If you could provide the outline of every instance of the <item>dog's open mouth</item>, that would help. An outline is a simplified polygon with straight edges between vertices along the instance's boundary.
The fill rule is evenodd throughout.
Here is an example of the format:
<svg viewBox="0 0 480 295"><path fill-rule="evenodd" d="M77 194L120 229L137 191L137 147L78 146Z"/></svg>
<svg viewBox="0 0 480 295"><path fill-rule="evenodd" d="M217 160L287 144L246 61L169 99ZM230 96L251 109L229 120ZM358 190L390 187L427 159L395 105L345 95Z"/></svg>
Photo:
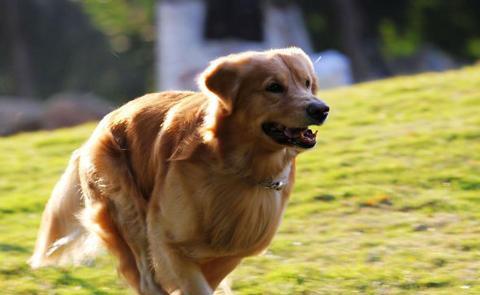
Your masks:
<svg viewBox="0 0 480 295"><path fill-rule="evenodd" d="M316 143L316 137L317 131L313 132L307 127L293 128L289 128L281 124L272 122L262 124L262 128L265 133L275 141L280 144L297 146L303 148L312 148Z"/></svg>

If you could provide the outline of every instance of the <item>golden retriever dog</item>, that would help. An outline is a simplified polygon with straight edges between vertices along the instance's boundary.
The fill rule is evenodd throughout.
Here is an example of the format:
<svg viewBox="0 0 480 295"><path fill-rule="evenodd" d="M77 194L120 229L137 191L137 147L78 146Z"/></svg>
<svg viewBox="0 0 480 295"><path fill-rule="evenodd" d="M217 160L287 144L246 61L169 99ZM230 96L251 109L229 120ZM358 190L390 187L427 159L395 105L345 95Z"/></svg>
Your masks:
<svg viewBox="0 0 480 295"><path fill-rule="evenodd" d="M269 245L277 230L294 182L296 155L316 145L316 135L307 126L323 124L330 108L315 96L317 85L312 63L301 49L289 48L259 52L248 52L226 56L213 61L199 78L200 92L176 91L149 94L131 101L104 117L86 143L73 153L68 167L55 187L43 214L35 250L30 262L33 268L72 261L77 263L93 254L97 245L102 244L118 261L118 271L138 294L180 294L201 295L212 294L226 276L246 257L260 253Z"/></svg>

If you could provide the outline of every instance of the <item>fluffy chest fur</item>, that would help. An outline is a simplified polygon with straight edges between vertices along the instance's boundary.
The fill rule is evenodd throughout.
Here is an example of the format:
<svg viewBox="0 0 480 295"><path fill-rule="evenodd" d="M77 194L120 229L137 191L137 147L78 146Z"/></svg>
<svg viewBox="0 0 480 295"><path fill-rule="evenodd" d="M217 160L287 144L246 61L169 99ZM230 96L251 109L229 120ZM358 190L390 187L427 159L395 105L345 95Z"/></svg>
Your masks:
<svg viewBox="0 0 480 295"><path fill-rule="evenodd" d="M177 188L176 197L165 202L174 202L188 204L192 206L188 211L194 213L190 222L193 230L183 231L182 235L176 237L176 242L180 243L189 256L199 258L207 258L214 253L222 255L254 254L264 249L271 241L279 225L291 185L293 181L292 165L288 163L275 177L287 181L287 186L279 191L268 188L252 179L230 175L221 175L205 168L187 163L179 163L173 170L168 180L180 184Z"/></svg>

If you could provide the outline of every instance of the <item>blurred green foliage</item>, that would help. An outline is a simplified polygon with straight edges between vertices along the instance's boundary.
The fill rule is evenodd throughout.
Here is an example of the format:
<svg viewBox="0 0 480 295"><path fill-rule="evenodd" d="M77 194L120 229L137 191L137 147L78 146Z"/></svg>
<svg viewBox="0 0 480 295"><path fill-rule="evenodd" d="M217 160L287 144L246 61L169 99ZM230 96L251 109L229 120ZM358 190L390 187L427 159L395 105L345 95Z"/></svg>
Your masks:
<svg viewBox="0 0 480 295"><path fill-rule="evenodd" d="M91 18L98 29L108 36L112 47L118 52L123 52L130 48L130 36L133 35L139 36L140 40L148 42L152 42L155 36L154 23L154 8L155 0L140 0L136 1L120 0L85 0L81 2L86 12Z"/></svg>
<svg viewBox="0 0 480 295"><path fill-rule="evenodd" d="M468 50L468 54L478 59L480 59L480 37L476 38L475 38L468 40L468 44L467 46Z"/></svg>
<svg viewBox="0 0 480 295"><path fill-rule="evenodd" d="M475 42L480 34L480 6L477 1L460 0L456 1L430 0L417 0L410 2L406 14L405 22L395 25L389 19L385 19L380 25L380 34L383 46L384 54L388 57L407 56L414 53L422 44L429 43L433 44L450 53L455 55L459 58L470 60L475 59L480 57L479 53L475 48ZM402 35L397 31L402 30Z"/></svg>
<svg viewBox="0 0 480 295"><path fill-rule="evenodd" d="M433 45L463 61L472 61L480 57L478 41L480 37L480 1L464 0L447 1L443 0L404 0L388 1L365 0L356 2L362 23L357 25L362 27L362 37L366 46L378 46L378 53L387 58L400 57L410 55L425 44ZM321 50L332 48L339 48L338 19L341 15L337 15L332 6L333 0L326 1L308 0L295 1L301 5L312 40L316 49Z"/></svg>
<svg viewBox="0 0 480 295"><path fill-rule="evenodd" d="M420 40L419 36L417 32L418 31L410 30L402 34L398 32L396 27L393 22L389 20L386 20L381 23L379 28L380 34L382 41L382 51L385 56L390 57L402 57L409 56L415 53L418 48Z"/></svg>

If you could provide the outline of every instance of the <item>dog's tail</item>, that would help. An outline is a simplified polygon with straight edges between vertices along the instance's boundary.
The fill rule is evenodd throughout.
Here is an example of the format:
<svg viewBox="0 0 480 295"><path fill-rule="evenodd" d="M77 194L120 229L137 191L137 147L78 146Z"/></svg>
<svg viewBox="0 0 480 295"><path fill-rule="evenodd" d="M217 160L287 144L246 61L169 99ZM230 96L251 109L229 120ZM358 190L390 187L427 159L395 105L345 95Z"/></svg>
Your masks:
<svg viewBox="0 0 480 295"><path fill-rule="evenodd" d="M93 252L89 253L90 247L86 247L85 243L97 244L91 241L92 238L81 224L78 217L84 207L83 202L80 184L79 171L79 152L75 151L72 156L66 170L56 185L48 202L43 213L41 224L37 239L34 253L28 262L32 268L37 268L50 265L62 265L68 263L80 263Z"/></svg>

